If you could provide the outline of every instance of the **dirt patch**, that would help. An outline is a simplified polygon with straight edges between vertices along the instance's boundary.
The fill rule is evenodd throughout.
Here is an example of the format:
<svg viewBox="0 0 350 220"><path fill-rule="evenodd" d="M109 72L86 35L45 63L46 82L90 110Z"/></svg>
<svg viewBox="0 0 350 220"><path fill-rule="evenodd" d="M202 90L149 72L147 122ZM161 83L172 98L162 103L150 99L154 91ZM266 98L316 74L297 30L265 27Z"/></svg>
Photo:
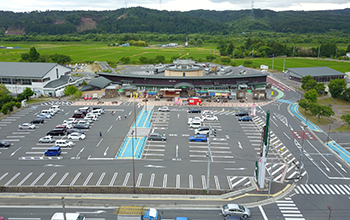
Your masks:
<svg viewBox="0 0 350 220"><path fill-rule="evenodd" d="M61 24L65 24L65 21L63 20L55 20L54 23L56 25Z"/></svg>
<svg viewBox="0 0 350 220"><path fill-rule="evenodd" d="M9 27L5 32L5 35L24 35L25 33L24 29L14 28Z"/></svg>
<svg viewBox="0 0 350 220"><path fill-rule="evenodd" d="M122 18L126 18L127 16L128 15L124 14L120 16L116 19L118 20Z"/></svg>
<svg viewBox="0 0 350 220"><path fill-rule="evenodd" d="M79 27L77 27L77 31L80 31L81 32L85 30L96 29L98 23L91 18L89 18L83 17L81 20Z"/></svg>

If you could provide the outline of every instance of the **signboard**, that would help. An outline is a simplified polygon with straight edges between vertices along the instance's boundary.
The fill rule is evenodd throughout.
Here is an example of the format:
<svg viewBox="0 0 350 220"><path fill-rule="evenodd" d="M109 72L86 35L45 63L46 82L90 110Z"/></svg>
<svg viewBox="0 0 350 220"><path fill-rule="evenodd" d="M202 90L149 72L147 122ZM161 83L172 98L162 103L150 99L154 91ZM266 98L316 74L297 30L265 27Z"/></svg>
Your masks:
<svg viewBox="0 0 350 220"><path fill-rule="evenodd" d="M247 93L252 93L252 90L247 90Z"/></svg>
<svg viewBox="0 0 350 220"><path fill-rule="evenodd" d="M251 116L256 116L256 106L255 102L252 106L252 109Z"/></svg>

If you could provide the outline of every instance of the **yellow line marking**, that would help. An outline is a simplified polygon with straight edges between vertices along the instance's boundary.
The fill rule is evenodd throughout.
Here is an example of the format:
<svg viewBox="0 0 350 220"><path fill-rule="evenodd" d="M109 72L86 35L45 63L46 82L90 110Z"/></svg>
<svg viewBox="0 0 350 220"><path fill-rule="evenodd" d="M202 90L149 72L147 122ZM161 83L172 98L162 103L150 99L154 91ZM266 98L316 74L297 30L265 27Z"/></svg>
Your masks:
<svg viewBox="0 0 350 220"><path fill-rule="evenodd" d="M142 138L139 137L139 139L137 143L136 148L134 150L134 158L137 151L137 149L139 145Z"/></svg>
<svg viewBox="0 0 350 220"><path fill-rule="evenodd" d="M126 144L122 153L120 157L122 157L124 154L127 147L129 143L131 138L127 137L129 138L127 144Z"/></svg>
<svg viewBox="0 0 350 220"><path fill-rule="evenodd" d="M150 112L146 114L148 115L147 116L145 121L143 127L145 127L146 123L147 122L149 117L151 116Z"/></svg>
<svg viewBox="0 0 350 220"><path fill-rule="evenodd" d="M344 150L339 149L337 146L332 143L328 142L328 144L330 144L336 148L341 152L347 157L350 158L349 155L344 152L342 151Z"/></svg>

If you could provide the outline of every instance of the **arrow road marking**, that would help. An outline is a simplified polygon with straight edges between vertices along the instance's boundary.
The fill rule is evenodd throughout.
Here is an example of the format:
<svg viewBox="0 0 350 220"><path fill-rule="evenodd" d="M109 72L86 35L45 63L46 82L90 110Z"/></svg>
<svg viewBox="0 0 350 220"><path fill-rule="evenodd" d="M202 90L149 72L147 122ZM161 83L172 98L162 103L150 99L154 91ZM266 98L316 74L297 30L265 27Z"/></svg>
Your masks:
<svg viewBox="0 0 350 220"><path fill-rule="evenodd" d="M21 147L20 147L14 151L10 156L12 157L15 153L21 149Z"/></svg>
<svg viewBox="0 0 350 220"><path fill-rule="evenodd" d="M243 149L241 144L238 140L238 147L241 149Z"/></svg>
<svg viewBox="0 0 350 220"><path fill-rule="evenodd" d="M330 170L323 162L322 160L321 162L325 167L328 172L330 172Z"/></svg>
<svg viewBox="0 0 350 220"><path fill-rule="evenodd" d="M107 152L109 148L108 146L104 152L104 156L108 155L107 154Z"/></svg>
<svg viewBox="0 0 350 220"><path fill-rule="evenodd" d="M343 171L347 173L347 172L342 166L342 164L341 164L336 161L335 162Z"/></svg>

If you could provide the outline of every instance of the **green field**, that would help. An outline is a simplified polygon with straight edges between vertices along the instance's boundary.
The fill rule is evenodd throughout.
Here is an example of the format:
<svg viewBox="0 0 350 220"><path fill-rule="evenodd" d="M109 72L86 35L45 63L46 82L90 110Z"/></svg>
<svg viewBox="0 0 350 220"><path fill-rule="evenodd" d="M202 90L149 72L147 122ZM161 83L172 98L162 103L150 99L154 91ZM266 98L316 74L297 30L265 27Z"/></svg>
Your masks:
<svg viewBox="0 0 350 220"><path fill-rule="evenodd" d="M197 60L201 58L204 62L206 56L214 52L214 47L188 47L170 48L148 47L108 47L106 43L91 42L79 43L72 42L52 43L35 42L31 43L25 42L0 42L0 45L3 45L7 47L21 47L18 49L0 49L0 62L19 62L22 53L28 53L31 47L35 47L38 52L42 55L51 55L56 53L70 56L72 59L72 63L95 61L118 61L123 57L130 57L132 62L137 63L140 57L154 58L158 55L162 55L169 61L171 57L180 55L181 58L185 59L191 57L195 58ZM291 58L275 58L273 68L275 70L282 71L285 59L285 69L290 68L304 67L327 66L343 73L350 72L350 62L330 61L321 59ZM272 58L250 58L253 62L252 66L258 67L261 65L265 65L269 66L269 69L272 69ZM236 65L242 65L246 59L234 59ZM219 61L220 60L219 51L215 48L215 54Z"/></svg>

